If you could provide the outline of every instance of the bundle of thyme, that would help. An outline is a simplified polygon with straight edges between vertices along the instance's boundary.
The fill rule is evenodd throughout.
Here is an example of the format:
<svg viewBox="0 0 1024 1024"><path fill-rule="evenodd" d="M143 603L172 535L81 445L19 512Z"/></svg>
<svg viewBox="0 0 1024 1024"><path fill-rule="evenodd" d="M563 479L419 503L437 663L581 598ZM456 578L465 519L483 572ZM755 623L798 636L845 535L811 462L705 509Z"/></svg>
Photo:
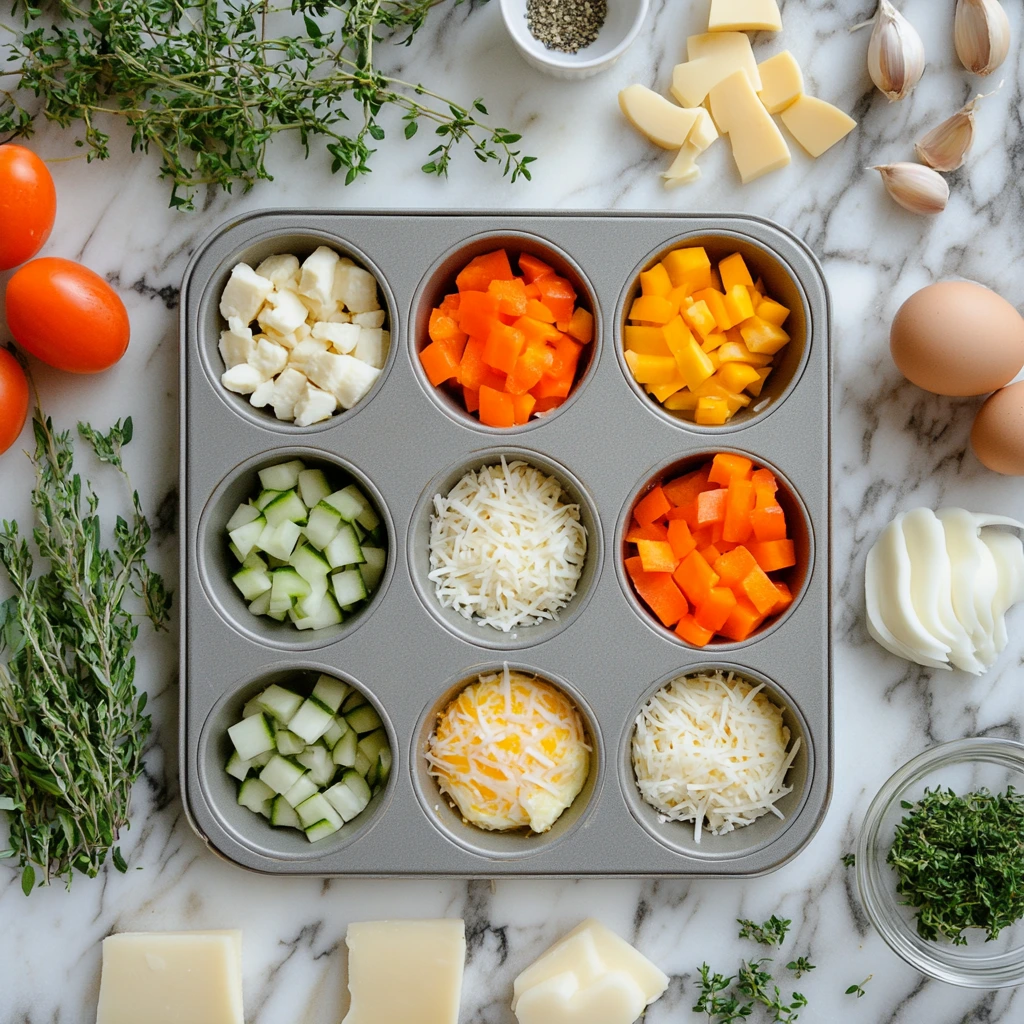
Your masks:
<svg viewBox="0 0 1024 1024"><path fill-rule="evenodd" d="M291 6L277 7L264 0L13 0L13 12L24 28L0 25L0 45L8 35L6 65L0 61L0 80L14 78L0 90L0 142L31 134L37 113L65 127L80 126L75 145L87 147L89 160L108 158L112 124L122 119L131 131L131 150L159 152L161 176L172 179L171 206L192 209L196 190L209 184L230 191L237 182L247 191L257 180L271 178L265 163L268 142L282 132L297 135L308 158L313 142L323 140L334 172L344 171L346 184L370 171L371 145L386 138L380 114L387 108L397 111L405 138L413 138L422 122L433 127L435 144L422 171L447 177L453 148L463 141L483 163L495 162L512 181L530 177L531 158L514 148L521 136L480 120L489 116L481 98L466 106L449 101L419 84L385 74L374 61L384 40L409 45L433 8L444 0L292 0Z"/></svg>
<svg viewBox="0 0 1024 1024"><path fill-rule="evenodd" d="M160 577L144 562L151 531L134 491L129 516L116 518L111 547L103 543L97 496L74 470L71 433L59 433L37 412L34 421L36 481L31 500L37 522L31 536L47 568L35 576L31 548L15 522L3 521L0 531L0 559L15 593L0 605L0 807L9 820L10 846L0 857L16 857L22 869L22 888L28 896L36 882L38 869L42 884L60 876L70 885L74 871L95 877L110 852L115 866L125 871L125 862L114 842L127 825L132 785L139 776L150 719L145 713L146 695L135 691L133 646L139 629L127 604L133 594L157 630L165 626L172 601ZM101 461L115 467L127 480L120 452L133 436L130 417L103 434L81 423L78 430Z"/></svg>

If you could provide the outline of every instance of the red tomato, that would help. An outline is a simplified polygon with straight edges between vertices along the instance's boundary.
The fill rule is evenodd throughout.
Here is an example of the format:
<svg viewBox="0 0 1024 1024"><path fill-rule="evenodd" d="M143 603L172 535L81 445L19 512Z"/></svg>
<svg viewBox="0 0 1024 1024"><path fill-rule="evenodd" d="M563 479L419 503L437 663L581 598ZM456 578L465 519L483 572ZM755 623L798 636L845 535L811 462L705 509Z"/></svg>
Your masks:
<svg viewBox="0 0 1024 1024"><path fill-rule="evenodd" d="M56 194L52 177L42 160L30 150L14 144L0 145L0 270L10 269L32 258L40 249L48 238L54 222L56 210Z"/></svg>
<svg viewBox="0 0 1024 1024"><path fill-rule="evenodd" d="M15 442L20 434L26 420L29 406L29 385L23 370L15 358L6 349L0 348L0 454L8 450Z"/></svg>
<svg viewBox="0 0 1024 1024"><path fill-rule="evenodd" d="M95 273L82 265L62 258L46 257L31 261L16 271L8 283L6 293L6 315L9 328L16 341L28 352L54 368L76 373L96 373L109 368L123 356L129 342L130 324L126 308L112 288Z"/></svg>

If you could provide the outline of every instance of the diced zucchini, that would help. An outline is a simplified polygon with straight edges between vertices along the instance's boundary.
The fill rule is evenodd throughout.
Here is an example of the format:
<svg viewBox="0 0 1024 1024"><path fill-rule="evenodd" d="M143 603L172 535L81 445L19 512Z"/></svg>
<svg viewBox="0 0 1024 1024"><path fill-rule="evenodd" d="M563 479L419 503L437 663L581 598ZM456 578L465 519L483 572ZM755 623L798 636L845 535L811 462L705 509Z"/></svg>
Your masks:
<svg viewBox="0 0 1024 1024"><path fill-rule="evenodd" d="M255 507L261 511L271 502L283 492L279 490L263 489L253 503Z"/></svg>
<svg viewBox="0 0 1024 1024"><path fill-rule="evenodd" d="M304 752L296 756L296 760L308 770L313 781L321 788L329 785L334 776L336 768L326 747L317 744L307 748Z"/></svg>
<svg viewBox="0 0 1024 1024"><path fill-rule="evenodd" d="M313 843L328 837L338 832L344 823L336 813L329 819L324 819L304 830L309 842Z"/></svg>
<svg viewBox="0 0 1024 1024"><path fill-rule="evenodd" d="M306 745L304 741L289 730L285 729L281 729L276 733L275 740L276 745L279 753L286 756L290 756L301 753L306 749Z"/></svg>
<svg viewBox="0 0 1024 1024"><path fill-rule="evenodd" d="M273 569L270 611L290 610L298 599L310 596L310 586L294 569L288 568Z"/></svg>
<svg viewBox="0 0 1024 1024"><path fill-rule="evenodd" d="M333 719L333 711L313 696L304 701L298 711L289 723L289 729L301 738L308 744L312 744L322 737L329 727Z"/></svg>
<svg viewBox="0 0 1024 1024"><path fill-rule="evenodd" d="M273 750L267 750L251 758L250 762L254 769L260 769L265 766L274 755L275 751Z"/></svg>
<svg viewBox="0 0 1024 1024"><path fill-rule="evenodd" d="M322 552L337 535L343 523L341 515L333 506L324 501L320 501L309 513L308 519L304 531L309 542Z"/></svg>
<svg viewBox="0 0 1024 1024"><path fill-rule="evenodd" d="M333 750L333 748L347 730L347 726L343 719L336 716L322 738L323 741L329 749Z"/></svg>
<svg viewBox="0 0 1024 1024"><path fill-rule="evenodd" d="M270 822L274 827L289 827L301 830L302 826L299 818L293 807L287 803L283 796L276 796L272 803Z"/></svg>
<svg viewBox="0 0 1024 1024"><path fill-rule="evenodd" d="M268 524L275 527L286 521L297 523L305 523L307 516L307 509L296 490L288 490L279 495L264 508L263 513Z"/></svg>
<svg viewBox="0 0 1024 1024"><path fill-rule="evenodd" d="M262 538L266 528L266 522L263 514L259 514L253 520L228 532L229 539L243 559L249 554Z"/></svg>
<svg viewBox="0 0 1024 1024"><path fill-rule="evenodd" d="M303 618L297 617L292 618L294 625L301 630L317 630L341 623L344 619L340 608L332 595L328 592L322 600L320 611L315 615Z"/></svg>
<svg viewBox="0 0 1024 1024"><path fill-rule="evenodd" d="M353 522L364 508L364 502L360 500L361 494L358 499L352 492L354 488L346 487L327 496L324 501L336 509L346 522Z"/></svg>
<svg viewBox="0 0 1024 1024"><path fill-rule="evenodd" d="M290 612L273 611L268 608L266 616L279 622L285 621L289 616Z"/></svg>
<svg viewBox="0 0 1024 1024"><path fill-rule="evenodd" d="M318 792L295 807L297 813L304 827L308 827L325 818L329 819L334 817L335 813L331 805L327 802L322 794Z"/></svg>
<svg viewBox="0 0 1024 1024"><path fill-rule="evenodd" d="M332 760L336 765L344 767L353 767L356 761L358 737L354 730L349 729L338 741L334 746L332 752Z"/></svg>
<svg viewBox="0 0 1024 1024"><path fill-rule="evenodd" d="M359 566L366 587L369 592L375 591L378 587L386 565L387 554L385 550L377 547L363 546L361 549L365 562Z"/></svg>
<svg viewBox="0 0 1024 1024"><path fill-rule="evenodd" d="M341 707L342 714L346 715L351 711L368 703L367 699L362 692L354 688L351 693L345 699Z"/></svg>
<svg viewBox="0 0 1024 1024"><path fill-rule="evenodd" d="M225 771L231 776L241 781L245 780L251 769L251 763L241 758L237 751L233 751L225 767Z"/></svg>
<svg viewBox="0 0 1024 1024"><path fill-rule="evenodd" d="M307 773L300 778L290 790L283 794L283 798L290 806L294 807L306 800L318 792L318 787L312 780Z"/></svg>
<svg viewBox="0 0 1024 1024"><path fill-rule="evenodd" d="M362 576L358 568L352 568L333 574L331 580L335 598L341 607L346 608L365 600L369 595Z"/></svg>
<svg viewBox="0 0 1024 1024"><path fill-rule="evenodd" d="M367 704L348 712L345 716L348 723L353 730L359 734L371 733L375 730L380 728L382 724L381 720L375 709L371 705Z"/></svg>
<svg viewBox="0 0 1024 1024"><path fill-rule="evenodd" d="M371 798L371 791L363 776L357 769L349 769L343 773L341 782L351 790L358 799L364 801L364 808Z"/></svg>
<svg viewBox="0 0 1024 1024"><path fill-rule="evenodd" d="M256 813L263 813L264 806L269 804L275 796L274 792L258 778L247 778L241 784L238 791L237 801L239 805L244 806Z"/></svg>
<svg viewBox="0 0 1024 1024"><path fill-rule="evenodd" d="M248 610L254 615L260 616L269 615L270 611L270 591L268 590L258 597L248 605Z"/></svg>
<svg viewBox="0 0 1024 1024"><path fill-rule="evenodd" d="M324 577L310 582L310 591L309 595L298 600L294 607L294 618L303 619L316 616L320 613L324 599L328 595L329 583L328 578Z"/></svg>
<svg viewBox="0 0 1024 1024"><path fill-rule="evenodd" d="M389 748L383 748L378 755L377 786L383 787L386 783L389 777L393 761L393 756Z"/></svg>
<svg viewBox="0 0 1024 1024"><path fill-rule="evenodd" d="M332 569L353 565L362 564L365 560L354 529L349 523L340 528L337 534L324 550L324 554Z"/></svg>
<svg viewBox="0 0 1024 1024"><path fill-rule="evenodd" d="M259 702L259 694L257 696L245 704L242 710L242 718L246 719L262 713L263 709Z"/></svg>
<svg viewBox="0 0 1024 1024"><path fill-rule="evenodd" d="M305 505L310 509L314 508L317 504L332 492L325 473L318 469L307 469L299 473L298 480L298 491Z"/></svg>
<svg viewBox="0 0 1024 1024"><path fill-rule="evenodd" d="M352 526L355 531L358 540L361 546L369 535L369 533L357 520L352 522Z"/></svg>
<svg viewBox="0 0 1024 1024"><path fill-rule="evenodd" d="M232 576L232 581L241 593L246 602L251 602L262 595L270 591L272 582L268 574L265 570L244 567Z"/></svg>
<svg viewBox="0 0 1024 1024"><path fill-rule="evenodd" d="M226 525L226 530L229 534L240 527L252 522L261 516L260 510L251 504L246 503L238 506L236 510L229 519Z"/></svg>
<svg viewBox="0 0 1024 1024"><path fill-rule="evenodd" d="M270 684L255 700L265 712L286 727L302 705L304 698L299 694L289 689L276 684Z"/></svg>
<svg viewBox="0 0 1024 1024"><path fill-rule="evenodd" d="M364 753L370 761L376 761L381 750L388 747L388 741L386 731L381 728L363 736L359 740L357 745L358 749Z"/></svg>
<svg viewBox="0 0 1024 1024"><path fill-rule="evenodd" d="M272 556L285 560L290 558L301 535L301 527L290 521L284 521L275 527L268 524L263 528L256 545L263 551Z"/></svg>
<svg viewBox="0 0 1024 1024"><path fill-rule="evenodd" d="M268 570L268 563L259 553L255 548L242 560L242 568L247 569L255 569L264 572Z"/></svg>
<svg viewBox="0 0 1024 1024"><path fill-rule="evenodd" d="M312 692L312 696L331 709L332 713L337 713L343 701L352 687L337 678L326 674L320 674Z"/></svg>
<svg viewBox="0 0 1024 1024"><path fill-rule="evenodd" d="M244 562L244 557L238 547L234 543L229 540L228 548L230 552L239 563Z"/></svg>
<svg viewBox="0 0 1024 1024"><path fill-rule="evenodd" d="M361 776L365 777L369 772L372 765L370 761L363 752L357 749L355 761L353 768Z"/></svg>
<svg viewBox="0 0 1024 1024"><path fill-rule="evenodd" d="M284 491L297 487L300 473L304 471L306 467L300 460L294 460L268 467L258 473L263 489Z"/></svg>
<svg viewBox="0 0 1024 1024"><path fill-rule="evenodd" d="M242 720L229 727L228 734L237 752L242 760L250 761L255 757L265 752L275 750L274 737L265 715L259 714Z"/></svg>
<svg viewBox="0 0 1024 1024"><path fill-rule="evenodd" d="M272 789L275 794L282 794L288 791L306 773L303 766L278 754L271 758L270 762L264 767L259 776L260 780Z"/></svg>
<svg viewBox="0 0 1024 1024"><path fill-rule="evenodd" d="M327 500L341 511L344 518L350 521L356 519L368 532L373 530L380 524L380 519L374 510L371 504L356 484L351 484L332 495ZM356 509L355 514L346 514L345 509Z"/></svg>
<svg viewBox="0 0 1024 1024"><path fill-rule="evenodd" d="M293 553L290 560L293 568L309 583L324 579L330 573L331 567L327 560L321 552L309 544L302 544Z"/></svg>
<svg viewBox="0 0 1024 1024"><path fill-rule="evenodd" d="M341 781L324 792L323 796L344 821L351 821L365 808L365 804L361 805L359 800L352 790Z"/></svg>

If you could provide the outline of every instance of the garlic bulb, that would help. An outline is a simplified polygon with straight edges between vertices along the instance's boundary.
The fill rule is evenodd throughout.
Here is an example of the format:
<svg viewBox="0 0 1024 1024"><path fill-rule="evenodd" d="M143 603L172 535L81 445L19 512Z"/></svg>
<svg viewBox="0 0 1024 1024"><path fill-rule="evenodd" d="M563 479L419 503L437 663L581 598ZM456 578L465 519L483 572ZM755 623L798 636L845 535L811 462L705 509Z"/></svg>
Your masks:
<svg viewBox="0 0 1024 1024"><path fill-rule="evenodd" d="M927 215L937 214L946 208L949 197L949 185L937 171L923 165L914 163L897 163L872 167L880 172L884 184L891 197L900 205L912 213Z"/></svg>
<svg viewBox="0 0 1024 1024"><path fill-rule="evenodd" d="M916 143L915 148L920 158L924 163L938 171L949 172L961 167L974 141L976 104L984 97L980 95L969 102L959 111L930 131Z"/></svg>
<svg viewBox="0 0 1024 1024"><path fill-rule="evenodd" d="M917 31L888 0L880 0L868 49L868 70L873 83L892 101L902 100L910 92L920 79L924 70L925 56L923 43Z"/></svg>
<svg viewBox="0 0 1024 1024"><path fill-rule="evenodd" d="M967 70L979 75L988 75L1002 64L1008 54L1010 43L1010 28L1008 16L998 0L958 0L955 17L954 38L957 54Z"/></svg>

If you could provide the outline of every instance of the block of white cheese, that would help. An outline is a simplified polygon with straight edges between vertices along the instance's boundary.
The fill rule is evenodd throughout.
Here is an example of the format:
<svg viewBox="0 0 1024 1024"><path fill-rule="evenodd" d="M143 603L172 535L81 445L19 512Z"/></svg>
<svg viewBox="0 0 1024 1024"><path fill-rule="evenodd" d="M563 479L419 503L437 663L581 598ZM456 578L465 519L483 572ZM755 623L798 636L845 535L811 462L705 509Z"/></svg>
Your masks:
<svg viewBox="0 0 1024 1024"><path fill-rule="evenodd" d="M515 979L512 1008L521 1024L632 1024L645 1008L661 996L668 985L668 977L628 943L595 919L587 919L556 943Z"/></svg>
<svg viewBox="0 0 1024 1024"><path fill-rule="evenodd" d="M349 976L350 1008L341 1024L458 1024L466 948L464 922L460 920L409 920L353 923L349 926L346 939L349 952Z"/></svg>
<svg viewBox="0 0 1024 1024"><path fill-rule="evenodd" d="M759 97L770 114L779 114L793 103L804 93L804 86L802 72L793 54L786 50L762 62L758 65L762 86L758 93Z"/></svg>
<svg viewBox="0 0 1024 1024"><path fill-rule="evenodd" d="M709 19L709 32L724 31L780 31L782 27L781 15L776 0L712 0Z"/></svg>
<svg viewBox="0 0 1024 1024"><path fill-rule="evenodd" d="M848 135L857 125L856 121L834 106L818 98L803 95L781 113L780 118L787 129L800 144L812 157L817 158Z"/></svg>
<svg viewBox="0 0 1024 1024"><path fill-rule="evenodd" d="M755 90L760 90L762 85L757 64L748 36L739 32L719 32L688 37L687 43L688 61L674 67L670 92L683 107L695 107L703 103L712 88L737 70L742 70L747 73Z"/></svg>
<svg viewBox="0 0 1024 1024"><path fill-rule="evenodd" d="M635 128L657 145L667 149L677 149L685 143L699 116L698 110L681 107L642 85L634 84L619 92L619 102L622 112Z"/></svg>
<svg viewBox="0 0 1024 1024"><path fill-rule="evenodd" d="M103 940L102 955L103 959L96 1024L240 1024L244 1024L242 996L241 958L241 931L211 931L206 932L125 933L111 936Z"/></svg>
<svg viewBox="0 0 1024 1024"><path fill-rule="evenodd" d="M736 72L713 88L709 95L712 115L719 130L729 136L734 158L744 184L789 164L791 159L788 148L777 126L758 97L745 72Z"/></svg>

